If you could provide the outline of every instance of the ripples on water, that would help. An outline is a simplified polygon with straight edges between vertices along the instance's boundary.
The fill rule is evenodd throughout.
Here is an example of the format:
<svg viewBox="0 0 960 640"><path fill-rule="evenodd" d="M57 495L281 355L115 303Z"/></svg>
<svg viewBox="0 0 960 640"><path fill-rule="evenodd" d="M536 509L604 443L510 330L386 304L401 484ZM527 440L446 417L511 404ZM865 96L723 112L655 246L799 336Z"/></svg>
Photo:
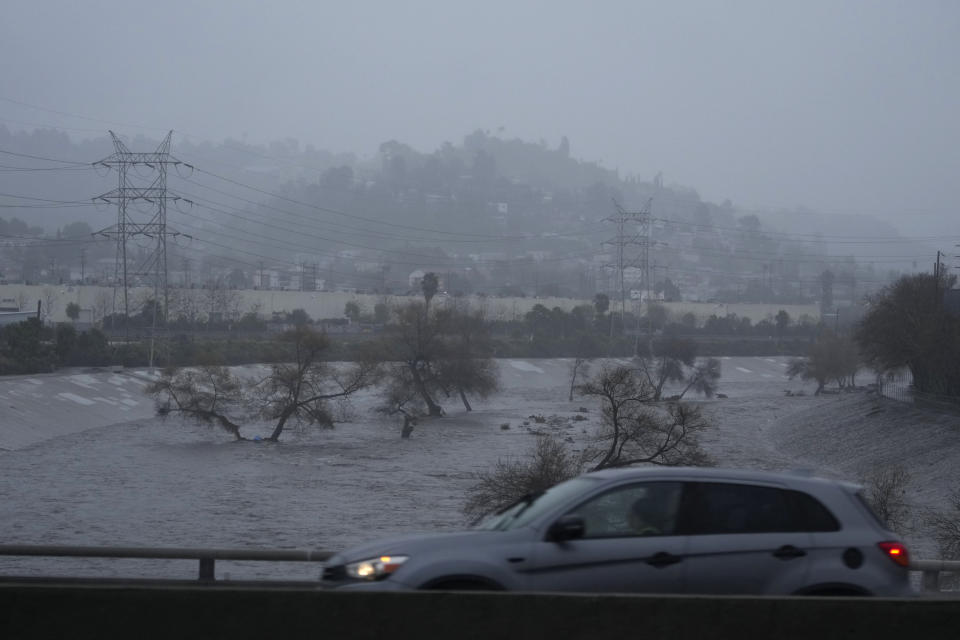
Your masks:
<svg viewBox="0 0 960 640"><path fill-rule="evenodd" d="M0 453L0 540L8 544L53 544L118 546L291 548L339 550L370 539L402 532L449 530L464 526L459 510L472 472L486 467L488 460L478 460L477 447L487 456L508 455L531 444L529 436L494 433L487 427L457 425L456 418L419 426L412 440L400 440L396 426L344 425L330 432L313 428L287 430L279 444L229 441L229 436L202 424L156 419L108 427L45 442L26 449ZM196 577L196 561L0 558L0 573L31 574ZM314 579L320 567L305 563L217 563L217 577Z"/></svg>

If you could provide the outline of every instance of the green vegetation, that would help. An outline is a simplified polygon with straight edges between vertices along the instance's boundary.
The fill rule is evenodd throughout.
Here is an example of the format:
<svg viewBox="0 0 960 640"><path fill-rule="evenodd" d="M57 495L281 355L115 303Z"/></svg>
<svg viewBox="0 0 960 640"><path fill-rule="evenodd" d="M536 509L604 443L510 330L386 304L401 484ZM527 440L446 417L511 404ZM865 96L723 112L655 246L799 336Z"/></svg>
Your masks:
<svg viewBox="0 0 960 640"><path fill-rule="evenodd" d="M490 358L517 357L629 357L651 349L658 354L681 339L693 342L696 356L805 354L818 328L809 322L792 323L786 313L778 315L775 322L765 320L754 325L746 318L712 316L700 327L692 315L674 319L660 306L652 305L650 319L627 313L623 322L619 314L605 311L610 301L599 295L594 305L580 305L569 312L537 304L521 321L491 320L448 304L431 306L430 317L443 324L445 349L460 356L443 359L446 379L457 379L465 354ZM388 346L412 321L411 311L401 312L379 303L370 315L358 305L347 303L347 312L358 319L351 331L346 318L330 321L313 321L302 308L268 322L249 311L235 321L189 321L185 318L162 325L155 342L154 362L160 366L187 366L216 362L225 366L290 360L293 355L289 345L275 339L279 333L301 325L331 331L324 358L345 361L356 359L362 344L386 337ZM146 366L149 362L149 328L152 323L152 304L145 304L142 311L128 319L121 315L105 316L102 329L78 330L71 324L43 328L36 319L0 328L0 375L50 372L61 366ZM442 393L482 393L484 384L472 390L469 384L443 385ZM655 331L651 336L646 333L648 326Z"/></svg>

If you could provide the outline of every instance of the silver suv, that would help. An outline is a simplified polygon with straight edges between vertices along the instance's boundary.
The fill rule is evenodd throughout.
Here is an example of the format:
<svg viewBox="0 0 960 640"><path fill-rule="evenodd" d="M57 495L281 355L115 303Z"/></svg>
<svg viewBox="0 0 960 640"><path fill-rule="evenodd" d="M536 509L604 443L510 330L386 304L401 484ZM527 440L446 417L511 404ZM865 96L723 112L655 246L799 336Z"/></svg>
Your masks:
<svg viewBox="0 0 960 640"><path fill-rule="evenodd" d="M326 564L321 581L325 586L350 589L497 589L529 591L668 593L865 595L892 596L909 595L908 552L900 540L870 510L855 485L791 474L693 468L611 469L584 475L523 499L466 532L386 539L337 554Z"/></svg>

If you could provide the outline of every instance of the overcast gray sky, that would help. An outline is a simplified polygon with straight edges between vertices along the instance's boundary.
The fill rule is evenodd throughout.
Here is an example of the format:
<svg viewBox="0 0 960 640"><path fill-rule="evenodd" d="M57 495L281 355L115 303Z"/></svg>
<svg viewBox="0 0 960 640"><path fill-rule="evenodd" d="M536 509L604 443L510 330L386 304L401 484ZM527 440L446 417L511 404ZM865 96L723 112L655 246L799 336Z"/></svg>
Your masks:
<svg viewBox="0 0 960 640"><path fill-rule="evenodd" d="M176 129L216 141L246 134L251 142L296 137L303 144L370 156L381 142L394 137L426 152L479 128L556 146L566 134L573 155L649 179L662 169L667 182L693 186L708 200L730 199L741 206L808 207L827 212L878 212L908 232L960 234L960 126L960 2L953 0L872 1L524 2L520 0L363 2L217 0L99 1L4 0L0 25L0 99L0 121L15 129L20 121L101 130L105 125L17 106L10 99L114 122ZM115 126L124 133L138 133L135 127Z"/></svg>

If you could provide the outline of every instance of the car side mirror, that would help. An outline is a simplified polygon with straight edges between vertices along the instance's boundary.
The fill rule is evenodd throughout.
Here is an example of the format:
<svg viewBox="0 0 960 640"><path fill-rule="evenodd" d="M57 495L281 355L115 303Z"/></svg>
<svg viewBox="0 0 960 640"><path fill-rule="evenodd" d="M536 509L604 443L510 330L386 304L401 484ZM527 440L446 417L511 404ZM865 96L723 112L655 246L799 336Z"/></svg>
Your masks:
<svg viewBox="0 0 960 640"><path fill-rule="evenodd" d="M575 514L563 515L548 528L548 539L555 542L561 542L575 539L582 538L585 532L585 520L580 516Z"/></svg>

